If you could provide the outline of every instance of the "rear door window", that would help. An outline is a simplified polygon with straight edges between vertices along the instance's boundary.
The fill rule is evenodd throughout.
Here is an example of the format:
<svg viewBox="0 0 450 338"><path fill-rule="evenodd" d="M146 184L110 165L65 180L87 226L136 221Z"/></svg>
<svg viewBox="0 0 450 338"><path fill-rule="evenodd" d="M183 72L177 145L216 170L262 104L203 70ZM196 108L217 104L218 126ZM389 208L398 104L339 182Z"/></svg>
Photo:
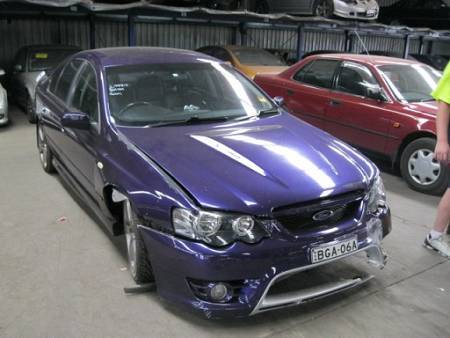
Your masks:
<svg viewBox="0 0 450 338"><path fill-rule="evenodd" d="M73 60L67 64L64 68L56 84L52 83L51 88L54 89L53 93L60 99L65 102L68 96L70 88L82 63L82 60Z"/></svg>
<svg viewBox="0 0 450 338"><path fill-rule="evenodd" d="M293 79L300 82L314 86L324 88L332 88L334 75L338 66L341 61L335 60L315 60L301 69L301 70L294 75Z"/></svg>

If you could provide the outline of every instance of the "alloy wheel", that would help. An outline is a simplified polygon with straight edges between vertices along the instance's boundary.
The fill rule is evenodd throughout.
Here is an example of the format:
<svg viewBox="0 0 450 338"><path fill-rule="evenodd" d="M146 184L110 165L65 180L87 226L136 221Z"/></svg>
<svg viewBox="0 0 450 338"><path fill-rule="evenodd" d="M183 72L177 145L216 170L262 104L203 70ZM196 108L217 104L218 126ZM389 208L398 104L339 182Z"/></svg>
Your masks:
<svg viewBox="0 0 450 338"><path fill-rule="evenodd" d="M426 186L430 185L434 183L438 180L441 173L441 166L439 162L434 159L434 155L432 151L428 149L418 149L412 153L408 161L408 170L409 174L413 180L417 183L421 185Z"/></svg>
<svg viewBox="0 0 450 338"><path fill-rule="evenodd" d="M39 154L40 160L44 168L47 168L48 164L48 152L49 150L46 141L42 126L40 125L39 124L38 131L38 142Z"/></svg>
<svg viewBox="0 0 450 338"><path fill-rule="evenodd" d="M321 0L318 4L316 8L316 16L329 17L330 17L332 13L332 9L329 1L327 0Z"/></svg>
<svg viewBox="0 0 450 338"><path fill-rule="evenodd" d="M132 276L135 277L137 272L137 258L136 239L136 235L134 226L133 221L131 215L132 215L130 202L126 201L124 206L126 209L124 223L124 227L128 256L130 271Z"/></svg>

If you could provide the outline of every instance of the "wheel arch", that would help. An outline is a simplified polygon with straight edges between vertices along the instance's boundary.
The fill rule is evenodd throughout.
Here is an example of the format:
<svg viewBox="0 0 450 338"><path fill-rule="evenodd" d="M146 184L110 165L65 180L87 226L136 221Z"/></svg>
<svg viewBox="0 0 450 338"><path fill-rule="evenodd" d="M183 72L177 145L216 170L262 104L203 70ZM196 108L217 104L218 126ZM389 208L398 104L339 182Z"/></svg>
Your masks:
<svg viewBox="0 0 450 338"><path fill-rule="evenodd" d="M115 184L107 183L103 188L102 195L103 193L103 198L105 205L107 209L116 221L113 226L113 235L116 236L122 235L124 233L123 224L123 201L129 198L125 190ZM120 200L113 197L115 191L124 197L124 199Z"/></svg>
<svg viewBox="0 0 450 338"><path fill-rule="evenodd" d="M393 165L397 168L398 168L400 164L400 160L403 153L407 146L412 142L418 139L427 137L430 138L436 139L436 135L433 133L429 131L417 131L407 135L403 140L396 152L395 156L394 157Z"/></svg>

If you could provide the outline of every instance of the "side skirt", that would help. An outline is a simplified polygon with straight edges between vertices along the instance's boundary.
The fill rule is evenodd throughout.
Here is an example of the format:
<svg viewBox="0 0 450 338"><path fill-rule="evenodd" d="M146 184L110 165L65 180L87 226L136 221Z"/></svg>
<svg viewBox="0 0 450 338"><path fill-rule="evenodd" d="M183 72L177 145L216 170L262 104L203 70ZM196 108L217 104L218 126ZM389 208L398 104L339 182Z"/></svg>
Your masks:
<svg viewBox="0 0 450 338"><path fill-rule="evenodd" d="M102 224L107 230L113 237L115 234L114 228L118 226L116 219L111 216L104 213L96 201L92 199L92 198L76 181L64 166L58 159L54 158L54 162L53 163L60 176L70 189L88 209L94 213L97 219L101 221Z"/></svg>

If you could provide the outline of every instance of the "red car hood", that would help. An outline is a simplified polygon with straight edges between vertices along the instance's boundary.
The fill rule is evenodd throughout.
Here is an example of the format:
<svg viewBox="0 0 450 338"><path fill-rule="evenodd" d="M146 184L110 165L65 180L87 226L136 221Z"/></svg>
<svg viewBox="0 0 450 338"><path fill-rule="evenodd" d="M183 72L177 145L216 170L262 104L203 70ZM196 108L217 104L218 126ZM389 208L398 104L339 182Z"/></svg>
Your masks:
<svg viewBox="0 0 450 338"><path fill-rule="evenodd" d="M425 114L430 115L433 117L435 117L437 113L438 109L438 105L436 101L428 101L430 102L426 102L410 103L406 104L406 107L409 111L421 114Z"/></svg>

